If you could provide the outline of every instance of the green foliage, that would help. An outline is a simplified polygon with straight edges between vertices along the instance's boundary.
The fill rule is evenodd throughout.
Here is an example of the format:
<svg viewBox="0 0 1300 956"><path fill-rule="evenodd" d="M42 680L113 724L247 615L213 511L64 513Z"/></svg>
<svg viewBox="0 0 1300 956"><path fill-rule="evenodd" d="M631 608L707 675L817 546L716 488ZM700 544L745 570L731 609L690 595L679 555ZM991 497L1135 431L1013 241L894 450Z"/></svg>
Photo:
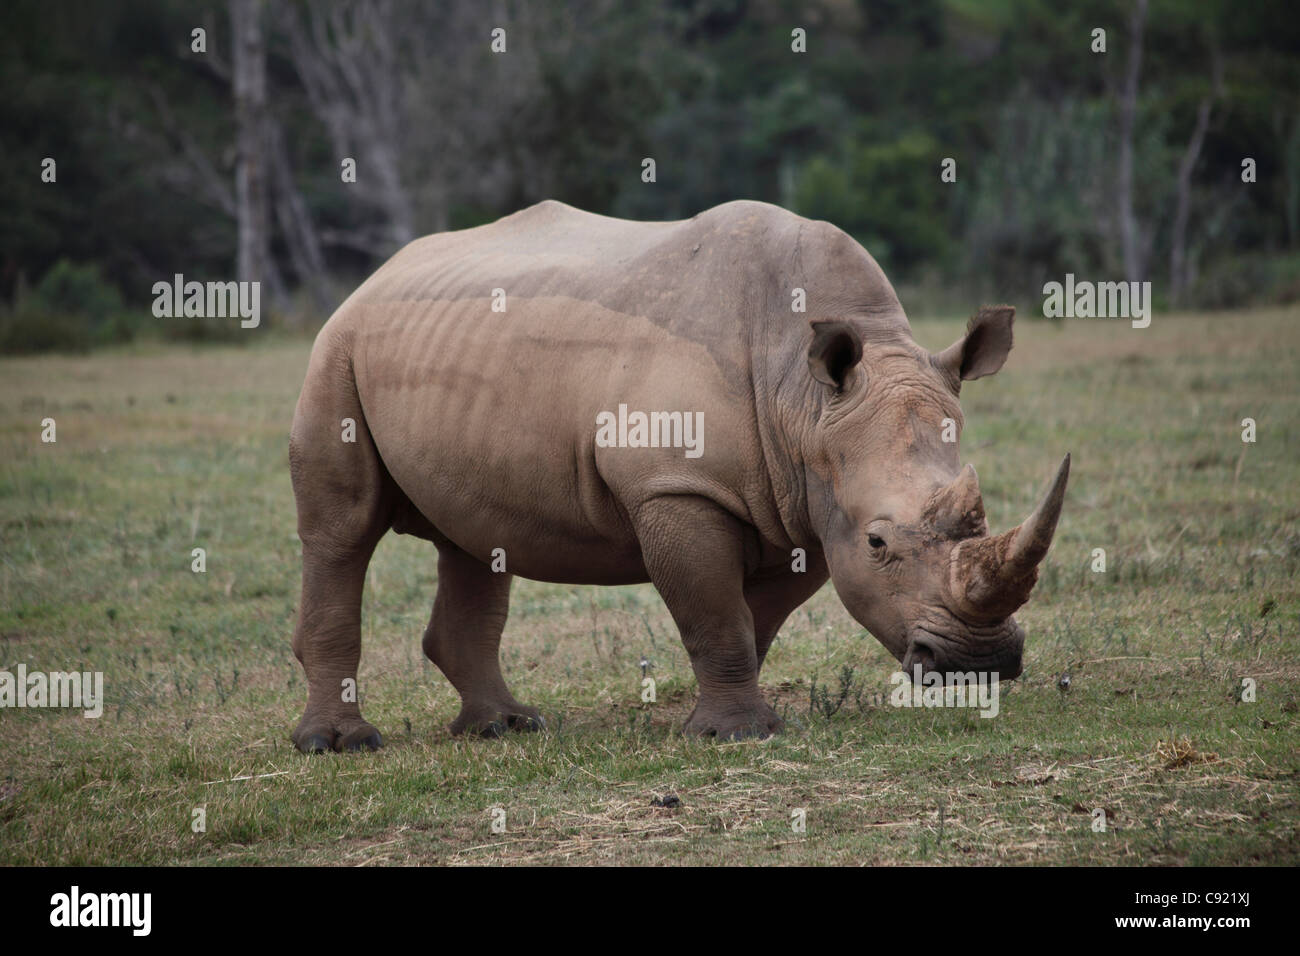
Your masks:
<svg viewBox="0 0 1300 956"><path fill-rule="evenodd" d="M1124 0L859 0L675 0L670 4L584 0L529 4L512 25L508 58L462 44L455 29L477 30L477 0L445 0L446 46L397 43L401 86L414 104L391 148L418 230L474 226L549 197L604 214L659 220L689 217L720 202L742 198L768 201L835 223L857 237L909 293L905 306L972 298L1036 298L1044 281L1064 275L1119 276L1117 131L1133 4ZM0 36L0 125L6 132L0 189L7 202L0 242L0 319L5 349L83 348L128 337L133 323L20 299L21 288L65 260L97 266L104 282L123 292L123 309L145 323L152 283L179 272L201 280L231 278L235 261L233 102L228 77L230 26L222 4L205 14L210 54L189 54L192 6L177 0L112 5L11 0ZM1186 247L1191 308L1288 299L1286 276L1300 245L1300 25L1286 0L1152 0L1146 24L1134 140L1135 207L1157 296L1167 295L1177 173L1202 101L1211 92L1210 49L1223 55L1223 85L1192 177ZM340 182L338 132L311 100L292 59L283 8L266 4L268 108L282 132L293 182L319 236L334 291L344 294L385 255L382 245L357 238L384 230L389 210L357 199L374 189L376 170L363 167L359 185ZM271 251L290 285L300 277L278 215ZM161 328L162 335L221 339L227 327ZM58 182L39 181L44 158L58 160ZM956 159L957 182L941 183L939 162ZM806 29L807 52L791 51L792 26ZM656 159L657 182L640 180L644 157ZM1096 27L1107 30L1106 53L1089 49ZM1257 163L1257 182L1241 182L1241 162Z"/></svg>
<svg viewBox="0 0 1300 956"><path fill-rule="evenodd" d="M1193 298L1205 308L1235 308L1253 302L1286 303L1300 301L1300 252L1270 257L1250 255L1232 255L1213 260L1204 270L1193 285Z"/></svg>
<svg viewBox="0 0 1300 956"><path fill-rule="evenodd" d="M14 308L0 318L0 353L16 353L50 351L82 351L92 346L131 340L135 336L137 319L125 310L121 295L114 285L104 280L97 265L81 265L59 259L31 292L20 297Z"/></svg>
<svg viewBox="0 0 1300 956"><path fill-rule="evenodd" d="M1070 271L1082 276L1119 266L1107 240L1106 226L1095 213L1106 205L1115 166L1110 110L1102 104L1073 102L1049 105L1022 93L999 110L994 129L999 148L976 159L972 166L966 223L967 277L987 282L987 296L1007 298L1036 294L1044 282Z"/></svg>
<svg viewBox="0 0 1300 956"><path fill-rule="evenodd" d="M20 306L0 315L0 354L7 355L53 351L78 352L88 350L91 340L89 332L81 317L72 314L52 312L36 306Z"/></svg>
<svg viewBox="0 0 1300 956"><path fill-rule="evenodd" d="M33 298L40 306L52 311L78 314L85 317L93 328L104 325L112 314L122 309L121 296L117 289L103 280L98 267L94 265L79 265L60 259L45 275L34 291Z"/></svg>
<svg viewBox="0 0 1300 956"><path fill-rule="evenodd" d="M942 154L936 141L929 134L915 130L883 144L850 143L839 160L823 157L814 158L803 171L795 191L795 210L805 216L832 221L861 241L885 267L904 275L925 262L942 262L948 253L949 234L945 216L945 192L937 187Z"/></svg>

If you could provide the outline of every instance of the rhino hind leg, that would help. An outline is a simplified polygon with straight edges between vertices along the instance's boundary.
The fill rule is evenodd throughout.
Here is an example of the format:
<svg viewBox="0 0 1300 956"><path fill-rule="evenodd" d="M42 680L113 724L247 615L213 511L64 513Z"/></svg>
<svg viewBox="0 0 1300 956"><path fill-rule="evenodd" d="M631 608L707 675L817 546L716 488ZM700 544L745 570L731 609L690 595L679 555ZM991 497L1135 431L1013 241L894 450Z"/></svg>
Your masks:
<svg viewBox="0 0 1300 956"><path fill-rule="evenodd" d="M350 373L339 375L340 350L327 344L315 350L292 427L289 457L303 557L302 591L292 647L306 674L309 695L305 711L291 739L305 753L369 749L383 746L380 732L362 718L358 701L357 672L361 650L361 601L366 571L374 548L389 526L397 491L372 442ZM354 440L345 440L341 425L346 418L354 421Z"/></svg>
<svg viewBox="0 0 1300 956"><path fill-rule="evenodd" d="M360 543L353 552L341 554L324 547L303 545L303 583L298 624L292 646L308 677L308 700L304 714L292 735L293 743L305 753L378 749L384 743L378 730L362 718L358 701L357 672L361 647L360 613L363 584L373 544Z"/></svg>
<svg viewBox="0 0 1300 956"><path fill-rule="evenodd" d="M356 680L360 653L360 614L361 594L369 555L343 560L304 548L304 576L299 624L295 631L294 649L308 676L308 702L304 713L291 738L303 753L378 749L384 743L378 730L361 717Z"/></svg>
<svg viewBox="0 0 1300 956"><path fill-rule="evenodd" d="M530 731L546 729L539 709L518 703L508 688L500 669L499 646L508 611L512 574L492 571L490 567L449 542L439 543L438 588L431 616L422 644L426 656L441 670L462 697L462 709L449 728L452 734L475 733L487 737L501 737L507 730Z"/></svg>
<svg viewBox="0 0 1300 956"><path fill-rule="evenodd" d="M674 496L652 500L639 508L634 518L646 566L651 578L677 624L699 685L699 698L682 731L689 735L727 739L764 738L781 730L783 722L759 691L754 617L744 595L743 531L735 518L704 498Z"/></svg>

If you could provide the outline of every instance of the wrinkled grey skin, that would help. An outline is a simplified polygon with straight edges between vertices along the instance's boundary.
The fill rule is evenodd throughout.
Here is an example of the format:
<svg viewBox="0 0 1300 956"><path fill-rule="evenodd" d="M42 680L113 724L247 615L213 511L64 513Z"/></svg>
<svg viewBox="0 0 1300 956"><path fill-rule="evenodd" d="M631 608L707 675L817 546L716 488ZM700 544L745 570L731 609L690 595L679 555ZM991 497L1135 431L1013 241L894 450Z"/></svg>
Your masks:
<svg viewBox="0 0 1300 956"><path fill-rule="evenodd" d="M303 590L293 647L309 679L308 707L292 738L306 752L380 746L380 735L339 688L358 673L361 589L373 547L389 529L431 540L438 550L438 589L422 649L460 692L463 708L450 729L488 734L542 727L541 714L512 697L497 657L512 576L579 584L655 583L681 633L700 686L685 732L731 738L774 733L781 721L759 692L758 670L784 619L830 578L847 609L907 667L1019 674L1024 635L1010 615L1027 599L1061 510L1068 458L1034 514L1019 529L989 537L973 469L960 467L957 443L941 441L945 418L961 424L960 382L997 372L1011 348L1012 308L980 309L963 338L938 355L918 347L892 287L867 252L837 228L752 201L729 203L679 223L627 223L547 201L484 227L417 239L388 261L339 308L317 338L293 424L290 459L303 551ZM596 416L622 404L632 410L702 412L705 454L689 459L680 448L600 447ZM341 442L341 421L356 421L356 443ZM495 548L506 554L506 574L491 569ZM806 312L792 311L796 288L806 293ZM793 570L795 548L804 550L807 570Z"/></svg>

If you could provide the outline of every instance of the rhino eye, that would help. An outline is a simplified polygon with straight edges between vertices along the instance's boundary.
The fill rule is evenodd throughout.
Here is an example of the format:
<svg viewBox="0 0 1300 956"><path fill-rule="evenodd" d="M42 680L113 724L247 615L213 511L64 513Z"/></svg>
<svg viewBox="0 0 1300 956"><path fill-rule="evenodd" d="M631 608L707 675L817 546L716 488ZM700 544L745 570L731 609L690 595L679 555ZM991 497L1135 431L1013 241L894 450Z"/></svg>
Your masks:
<svg viewBox="0 0 1300 956"><path fill-rule="evenodd" d="M871 548L876 549L880 549L885 546L885 542L880 536L873 534L868 534L868 542Z"/></svg>

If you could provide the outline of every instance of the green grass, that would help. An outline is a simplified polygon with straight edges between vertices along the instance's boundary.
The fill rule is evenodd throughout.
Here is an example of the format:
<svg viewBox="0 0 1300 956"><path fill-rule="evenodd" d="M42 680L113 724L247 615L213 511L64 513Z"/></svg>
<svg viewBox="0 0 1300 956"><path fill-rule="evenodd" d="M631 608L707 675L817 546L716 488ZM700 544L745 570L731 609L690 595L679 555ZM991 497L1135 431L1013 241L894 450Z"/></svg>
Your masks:
<svg viewBox="0 0 1300 956"><path fill-rule="evenodd" d="M107 705L98 721L64 711L0 710L0 864L485 863L778 863L1295 864L1300 861L1298 718L1300 679L1300 309L1195 316L1158 316L1146 331L1104 320L1019 324L1016 352L1000 375L965 386L963 458L976 464L995 531L1019 521L1066 450L1074 455L1066 512L1034 598L1019 616L1029 633L1024 677L1003 690L1000 716L888 707L893 659L846 614L828 586L789 620L761 677L788 730L773 740L720 745L679 736L696 693L686 656L652 587L597 589L517 582L501 656L516 697L543 708L551 732L496 741L449 737L458 698L418 648L436 583L433 546L393 535L381 542L367 583L361 685L364 712L388 741L381 753L303 758L287 740L306 698L303 676L288 647L298 593L299 554L287 467L287 431L310 345L274 339L251 348L143 348L91 356L0 359L0 668L104 671ZM937 349L958 336L960 320L915 322L921 343ZM641 704L639 659L653 659L659 702ZM207 548L207 574L190 572L191 548ZM58 443L40 443L40 420L57 419ZM1240 420L1257 420L1258 442L1242 444ZM1239 701L1243 677L1257 682L1257 701ZM1105 548L1108 571L1091 572L1092 549ZM192 810L206 808L206 832L191 831ZM1093 809L1106 809L1108 830L1093 832ZM806 834L791 829L793 810L806 810ZM651 799L673 793L680 807L652 808ZM505 810L505 833L492 832L492 809Z"/></svg>

